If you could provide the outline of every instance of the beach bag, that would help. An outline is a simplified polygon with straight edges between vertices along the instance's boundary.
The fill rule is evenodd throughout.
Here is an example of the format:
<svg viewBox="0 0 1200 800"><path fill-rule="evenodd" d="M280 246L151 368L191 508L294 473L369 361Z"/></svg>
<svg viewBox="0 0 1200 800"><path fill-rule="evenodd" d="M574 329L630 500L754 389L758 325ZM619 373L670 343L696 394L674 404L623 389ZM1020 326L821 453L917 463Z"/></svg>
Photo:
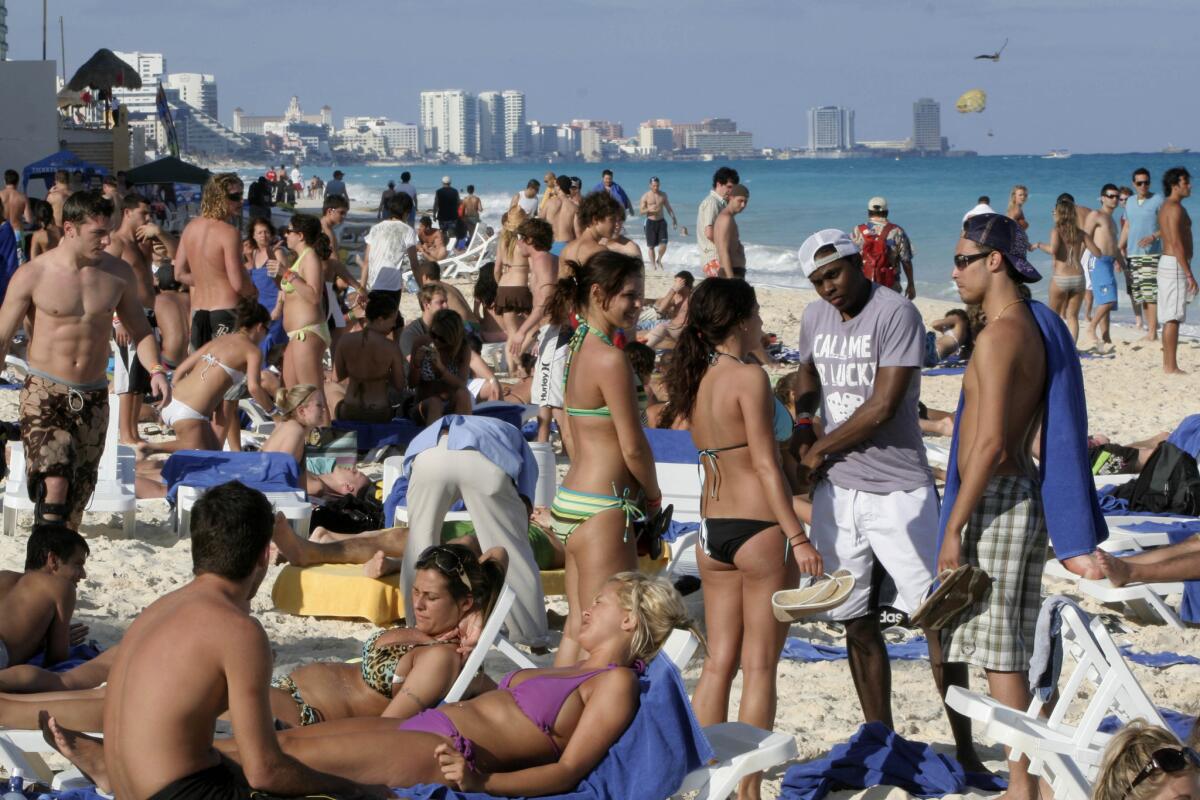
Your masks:
<svg viewBox="0 0 1200 800"><path fill-rule="evenodd" d="M383 504L373 497L374 486L368 486L361 496L350 494L340 496L314 509L310 524L312 528L320 526L337 533L358 533L382 529L384 525Z"/></svg>
<svg viewBox="0 0 1200 800"><path fill-rule="evenodd" d="M1127 500L1129 512L1169 513L1200 517L1200 471L1194 458L1168 441L1159 444L1136 480L1117 487L1113 494L1117 498Z"/></svg>
<svg viewBox="0 0 1200 800"><path fill-rule="evenodd" d="M862 239L861 253L863 260L863 271L867 278L884 287L891 288L897 284L898 273L890 258L886 237L898 226L888 222L877 235L870 224L862 224L857 227Z"/></svg>

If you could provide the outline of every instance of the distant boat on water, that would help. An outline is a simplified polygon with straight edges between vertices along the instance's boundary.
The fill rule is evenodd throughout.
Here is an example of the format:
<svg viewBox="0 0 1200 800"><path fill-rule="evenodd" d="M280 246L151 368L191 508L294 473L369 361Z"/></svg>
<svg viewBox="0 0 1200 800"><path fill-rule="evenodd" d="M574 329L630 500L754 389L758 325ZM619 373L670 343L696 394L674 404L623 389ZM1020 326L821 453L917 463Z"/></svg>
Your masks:
<svg viewBox="0 0 1200 800"><path fill-rule="evenodd" d="M1169 144L1160 151L1162 154L1182 154L1191 153L1190 148L1180 147Z"/></svg>
<svg viewBox="0 0 1200 800"><path fill-rule="evenodd" d="M1066 159L1071 157L1070 151L1066 149L1053 149L1041 158L1048 159Z"/></svg>

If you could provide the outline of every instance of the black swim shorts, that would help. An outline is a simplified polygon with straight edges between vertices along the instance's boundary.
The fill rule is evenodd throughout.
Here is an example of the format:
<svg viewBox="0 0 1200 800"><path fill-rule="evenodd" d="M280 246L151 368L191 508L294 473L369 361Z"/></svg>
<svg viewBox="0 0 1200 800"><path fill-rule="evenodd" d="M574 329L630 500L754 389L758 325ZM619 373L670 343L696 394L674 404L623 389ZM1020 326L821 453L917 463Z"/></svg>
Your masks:
<svg viewBox="0 0 1200 800"><path fill-rule="evenodd" d="M651 248L668 244L668 230L665 218L655 220L647 219L645 223L645 231L647 246Z"/></svg>
<svg viewBox="0 0 1200 800"><path fill-rule="evenodd" d="M236 317L234 309L207 310L201 309L193 312L191 320L191 328L190 343L193 351L198 350L214 338L233 332L236 328Z"/></svg>

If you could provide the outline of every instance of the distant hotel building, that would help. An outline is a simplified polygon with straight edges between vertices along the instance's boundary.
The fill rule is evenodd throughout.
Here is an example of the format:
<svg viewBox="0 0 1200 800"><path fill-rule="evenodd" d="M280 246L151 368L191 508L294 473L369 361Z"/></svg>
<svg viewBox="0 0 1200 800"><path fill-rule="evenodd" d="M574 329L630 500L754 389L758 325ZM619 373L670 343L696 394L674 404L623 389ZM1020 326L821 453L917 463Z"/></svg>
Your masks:
<svg viewBox="0 0 1200 800"><path fill-rule="evenodd" d="M638 154L648 156L670 153L674 149L673 138L673 131L668 122L667 126L642 125L639 129Z"/></svg>
<svg viewBox="0 0 1200 800"><path fill-rule="evenodd" d="M702 155L707 155L733 157L742 157L754 155L754 151L751 132L742 131L728 132L721 132L689 130L686 135L685 142L685 149L695 151Z"/></svg>
<svg viewBox="0 0 1200 800"><path fill-rule="evenodd" d="M461 90L425 91L420 94L420 120L423 150L429 154L475 157L479 152L478 141L477 99L475 95Z"/></svg>
<svg viewBox="0 0 1200 800"><path fill-rule="evenodd" d="M419 128L415 123L396 122L383 117L344 117L342 129L335 133L333 139L337 147L370 156L383 157L415 157L421 154Z"/></svg>
<svg viewBox="0 0 1200 800"><path fill-rule="evenodd" d="M172 73L163 77L163 88L177 90L181 101L214 119L218 119L217 85L214 76L210 74L190 73Z"/></svg>
<svg viewBox="0 0 1200 800"><path fill-rule="evenodd" d="M303 123L333 129L333 117L331 108L327 105L322 106L317 115L304 114L300 106L298 96L293 95L282 116L247 115L240 107L233 110L233 130L238 133L260 135L265 135L271 132L270 128L290 123Z"/></svg>
<svg viewBox="0 0 1200 800"><path fill-rule="evenodd" d="M0 0L0 61L6 60L8 47L7 42L7 36L6 11L5 0Z"/></svg>
<svg viewBox="0 0 1200 800"><path fill-rule="evenodd" d="M913 105L913 122L912 149L921 152L942 152L946 149L943 143L940 131L940 104L935 100L928 98L919 98Z"/></svg>
<svg viewBox="0 0 1200 800"><path fill-rule="evenodd" d="M835 106L809 108L808 117L809 152L821 152L848 151L853 149L855 144L854 125L854 111Z"/></svg>

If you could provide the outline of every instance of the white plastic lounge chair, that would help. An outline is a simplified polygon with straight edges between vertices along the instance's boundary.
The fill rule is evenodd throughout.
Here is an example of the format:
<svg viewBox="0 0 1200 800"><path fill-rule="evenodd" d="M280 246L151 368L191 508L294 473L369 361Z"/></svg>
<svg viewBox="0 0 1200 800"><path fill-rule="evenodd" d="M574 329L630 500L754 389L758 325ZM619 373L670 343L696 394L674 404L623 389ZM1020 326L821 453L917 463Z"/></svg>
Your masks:
<svg viewBox="0 0 1200 800"><path fill-rule="evenodd" d="M448 279L467 274L473 275L477 274L498 242L498 236L487 237L483 225L477 225L473 235L466 248L463 252L456 255L451 255L439 262L441 269L442 279Z"/></svg>
<svg viewBox="0 0 1200 800"><path fill-rule="evenodd" d="M521 651L509 642L500 632L515 600L515 592L506 583L482 631L478 642L463 666L458 677L444 698L444 702L450 703L460 701L474 677L481 668L488 651L494 648L520 668L534 668L538 666Z"/></svg>
<svg viewBox="0 0 1200 800"><path fill-rule="evenodd" d="M52 771L41 757L55 752L45 741L40 730L28 730L0 729L0 766L11 776L14 770L20 770L27 783L35 779L49 780L52 790L62 790L91 788L93 784L76 769L72 768L52 775Z"/></svg>
<svg viewBox="0 0 1200 800"><path fill-rule="evenodd" d="M275 422L265 410L255 401L251 398L239 401L239 409L247 414L250 419L250 429L253 433L267 435L273 432L275 427Z"/></svg>
<svg viewBox="0 0 1200 800"><path fill-rule="evenodd" d="M385 501L390 495L395 481L399 479L402 474L404 456L391 456L383 461L383 497ZM392 525L407 525L408 521L407 506L397 506ZM444 522L470 521L469 511L463 511L449 511L446 515Z"/></svg>
<svg viewBox="0 0 1200 800"><path fill-rule="evenodd" d="M1159 713L1137 681L1100 619L1089 622L1073 607L1062 608L1061 644L1075 665L1068 677L1066 665L1060 678L1058 700L1053 710L1043 719L1043 703L1035 696L1027 710L1009 708L988 696L952 686L945 701L952 708L981 724L983 736L1012 748L1012 757L1028 756L1032 774L1045 776L1055 786L1055 797L1082 800L1088 796L1088 782L1096 775L1105 745L1111 737L1098 729L1105 718L1113 713L1124 722L1140 717L1150 723L1166 727ZM1079 713L1078 718L1068 722L1067 715Z"/></svg>
<svg viewBox="0 0 1200 800"><path fill-rule="evenodd" d="M106 432L105 447L98 466L97 485L84 511L121 515L125 538L131 538L136 534L135 451L131 447L119 444L119 404L116 396L109 395L109 420ZM17 512L34 512L35 502L29 499L26 477L26 463L21 442L12 442L8 476L4 494L3 533L11 535L15 530Z"/></svg>
<svg viewBox="0 0 1200 800"><path fill-rule="evenodd" d="M312 512L312 505L303 489L286 491L267 491L263 493L272 506L274 511L282 512L292 525L293 529L297 536L307 539L309 535L309 529ZM177 520L177 532L180 538L190 537L190 515L195 504L206 491L208 487L193 487L181 484L177 488L175 512Z"/></svg>
<svg viewBox="0 0 1200 800"><path fill-rule="evenodd" d="M936 467L944 470L948 467L949 455L949 447L935 443L926 441L924 444L927 460L931 467Z"/></svg>
<svg viewBox="0 0 1200 800"><path fill-rule="evenodd" d="M1168 595L1182 595L1184 587L1182 582L1144 583L1131 583L1121 587L1113 586L1107 579L1093 580L1081 578L1067 570L1056 559L1046 563L1045 574L1060 579L1074 581L1080 592L1104 604L1120 607L1127 616L1140 621L1165 624L1181 630L1186 627L1176 612L1166 601Z"/></svg>
<svg viewBox="0 0 1200 800"><path fill-rule="evenodd" d="M782 764L796 757L798 753L795 738L784 733L764 730L741 722L726 722L704 727L703 732L716 754L716 761L689 773L674 796L695 791L697 800L720 800L735 792L741 779L748 775ZM661 649L682 673L698 647L699 641L689 631L675 630Z"/></svg>

